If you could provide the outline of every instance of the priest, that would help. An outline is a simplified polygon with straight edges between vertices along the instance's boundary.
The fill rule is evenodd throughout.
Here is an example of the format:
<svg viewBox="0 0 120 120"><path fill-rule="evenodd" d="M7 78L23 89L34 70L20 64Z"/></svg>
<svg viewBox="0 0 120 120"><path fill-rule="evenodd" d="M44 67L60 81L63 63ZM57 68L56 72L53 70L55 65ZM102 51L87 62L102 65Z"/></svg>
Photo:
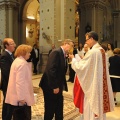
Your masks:
<svg viewBox="0 0 120 120"><path fill-rule="evenodd" d="M82 120L106 120L106 113L114 110L114 99L111 86L110 80L107 63L106 59L105 52L98 42L98 35L96 32L92 31L86 33L85 37L86 39L86 44L91 48L86 54L84 58L78 61L75 57L74 59L74 55L69 55L70 58L72 58L72 67L76 73L80 86L83 92L83 94L79 94L78 100L76 99L78 101L82 99L83 99L83 102L80 103L79 107L83 107L82 109L80 108L80 111L83 115ZM78 103L77 101L76 103ZM83 98L80 98L81 97Z"/></svg>

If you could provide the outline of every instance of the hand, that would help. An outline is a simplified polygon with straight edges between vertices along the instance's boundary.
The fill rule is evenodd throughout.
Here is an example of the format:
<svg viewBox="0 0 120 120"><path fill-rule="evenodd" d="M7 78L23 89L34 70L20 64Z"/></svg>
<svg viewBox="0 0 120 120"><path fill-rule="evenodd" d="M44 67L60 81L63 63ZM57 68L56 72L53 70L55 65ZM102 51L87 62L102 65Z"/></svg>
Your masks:
<svg viewBox="0 0 120 120"><path fill-rule="evenodd" d="M83 56L80 56L81 59L83 59Z"/></svg>
<svg viewBox="0 0 120 120"><path fill-rule="evenodd" d="M55 88L57 89L53 89L53 93L56 94L60 93L59 92L59 88Z"/></svg>
<svg viewBox="0 0 120 120"><path fill-rule="evenodd" d="M69 54L69 58L72 58L70 59L74 58L74 55L73 54Z"/></svg>
<svg viewBox="0 0 120 120"><path fill-rule="evenodd" d="M19 105L22 106L26 104L27 103L23 100L21 100L20 102L19 100Z"/></svg>

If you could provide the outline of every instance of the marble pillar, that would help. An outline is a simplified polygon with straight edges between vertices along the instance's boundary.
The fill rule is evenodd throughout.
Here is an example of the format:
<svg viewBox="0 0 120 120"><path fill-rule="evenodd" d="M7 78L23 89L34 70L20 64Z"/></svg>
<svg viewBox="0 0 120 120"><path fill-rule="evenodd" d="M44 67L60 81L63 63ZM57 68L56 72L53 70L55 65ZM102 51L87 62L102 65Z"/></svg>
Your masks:
<svg viewBox="0 0 120 120"><path fill-rule="evenodd" d="M91 28L90 31L92 30L97 32L99 36L99 43L102 39L103 41L103 33L104 35L103 31L104 23L103 25L104 17L106 17L106 20L107 20L111 19L106 16L110 13L107 13L111 11L108 11L109 5L110 4L105 4L107 3L103 0L99 1L101 0L94 0L96 1L90 0L81 0L80 5L80 23L79 38L79 42L83 43L84 45L85 41L85 33L88 32L89 32L88 26L89 27ZM106 22L107 25L107 21Z"/></svg>
<svg viewBox="0 0 120 120"><path fill-rule="evenodd" d="M114 40L113 38L115 47L120 47L120 12L117 12L117 11L113 13L113 17L114 27L114 34L113 32L114 36Z"/></svg>
<svg viewBox="0 0 120 120"><path fill-rule="evenodd" d="M75 8L75 4L74 0L40 0L40 36L39 40L40 52L41 59L39 60L41 61L40 64L41 71L39 72L43 72L45 68L47 62L48 56L48 52L51 48L51 44L55 44L56 47L58 47L60 46L62 41L67 38L75 40Z"/></svg>
<svg viewBox="0 0 120 120"><path fill-rule="evenodd" d="M16 0L11 0L13 1L9 0L5 0L7 1L2 0L1 2L0 0L0 17L1 15L0 19L1 23L0 30L0 36L2 40L6 37L10 37L14 39L17 44L18 29L18 25L17 27L18 23L18 19L17 16L18 12L17 12L19 4L18 3Z"/></svg>

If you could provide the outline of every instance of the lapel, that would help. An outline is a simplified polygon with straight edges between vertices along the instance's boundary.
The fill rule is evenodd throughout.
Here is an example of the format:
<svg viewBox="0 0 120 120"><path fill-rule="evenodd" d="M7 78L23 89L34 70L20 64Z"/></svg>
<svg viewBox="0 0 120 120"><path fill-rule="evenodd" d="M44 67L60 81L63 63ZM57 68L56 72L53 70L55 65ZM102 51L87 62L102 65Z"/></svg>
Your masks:
<svg viewBox="0 0 120 120"><path fill-rule="evenodd" d="M5 52L5 53L8 58L8 61L9 59L12 63L13 61L13 60L10 54L6 51Z"/></svg>
<svg viewBox="0 0 120 120"><path fill-rule="evenodd" d="M66 73L67 64L66 61L66 57L65 59L64 54L62 48L60 46L59 52L60 50L60 54L61 66L62 70L63 68L64 73Z"/></svg>
<svg viewBox="0 0 120 120"><path fill-rule="evenodd" d="M65 59L64 54L62 49L61 46L59 51L60 51L61 67L62 77L64 77L63 82L63 90L68 91L68 89L65 76L66 75L67 65L66 63L65 65L66 59L65 61L66 57Z"/></svg>

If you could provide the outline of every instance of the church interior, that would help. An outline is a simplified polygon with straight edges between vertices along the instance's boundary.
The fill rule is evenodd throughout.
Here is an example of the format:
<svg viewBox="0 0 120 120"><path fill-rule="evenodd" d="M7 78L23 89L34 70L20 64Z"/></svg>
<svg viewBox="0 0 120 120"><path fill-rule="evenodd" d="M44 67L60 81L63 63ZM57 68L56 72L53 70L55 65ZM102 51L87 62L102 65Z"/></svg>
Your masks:
<svg viewBox="0 0 120 120"><path fill-rule="evenodd" d="M55 44L56 47L59 47L62 41L67 38L72 39L75 43L77 48L79 43L85 44L85 33L90 31L92 30L97 32L99 36L99 43L105 43L105 44L109 42L111 43L116 47L120 47L120 14L119 16L120 10L120 1L118 0L58 0L60 1L54 0L2 0L0 3L0 43L1 48L3 48L2 44L2 40L6 37L10 37L14 39L17 46L23 43L33 46L34 44L38 44L43 61L42 66L41 65L43 73L44 69L47 59L48 55L47 55L49 50L51 49L51 44Z"/></svg>
<svg viewBox="0 0 120 120"><path fill-rule="evenodd" d="M40 53L40 75L34 75L33 78L37 77L36 82L34 79L33 83L36 87L39 80L39 78L45 69L48 57L48 52L51 48L51 44L55 44L56 48L60 46L62 41L67 38L72 39L75 43L77 49L79 43L85 44L85 33L92 31L96 31L99 36L99 43L103 43L103 44L107 45L107 43L112 43L116 47L120 48L120 0L0 0L0 54L3 48L2 40L7 37L13 38L17 46L24 43L32 46L36 43L39 47ZM115 108L115 112L107 114L107 120L120 120L120 114L119 116L120 106L120 95L118 92L117 96L118 104ZM72 91L73 83L68 83L70 91L68 92L72 97ZM79 116L73 120L80 120ZM68 119L71 120L73 119Z"/></svg>

